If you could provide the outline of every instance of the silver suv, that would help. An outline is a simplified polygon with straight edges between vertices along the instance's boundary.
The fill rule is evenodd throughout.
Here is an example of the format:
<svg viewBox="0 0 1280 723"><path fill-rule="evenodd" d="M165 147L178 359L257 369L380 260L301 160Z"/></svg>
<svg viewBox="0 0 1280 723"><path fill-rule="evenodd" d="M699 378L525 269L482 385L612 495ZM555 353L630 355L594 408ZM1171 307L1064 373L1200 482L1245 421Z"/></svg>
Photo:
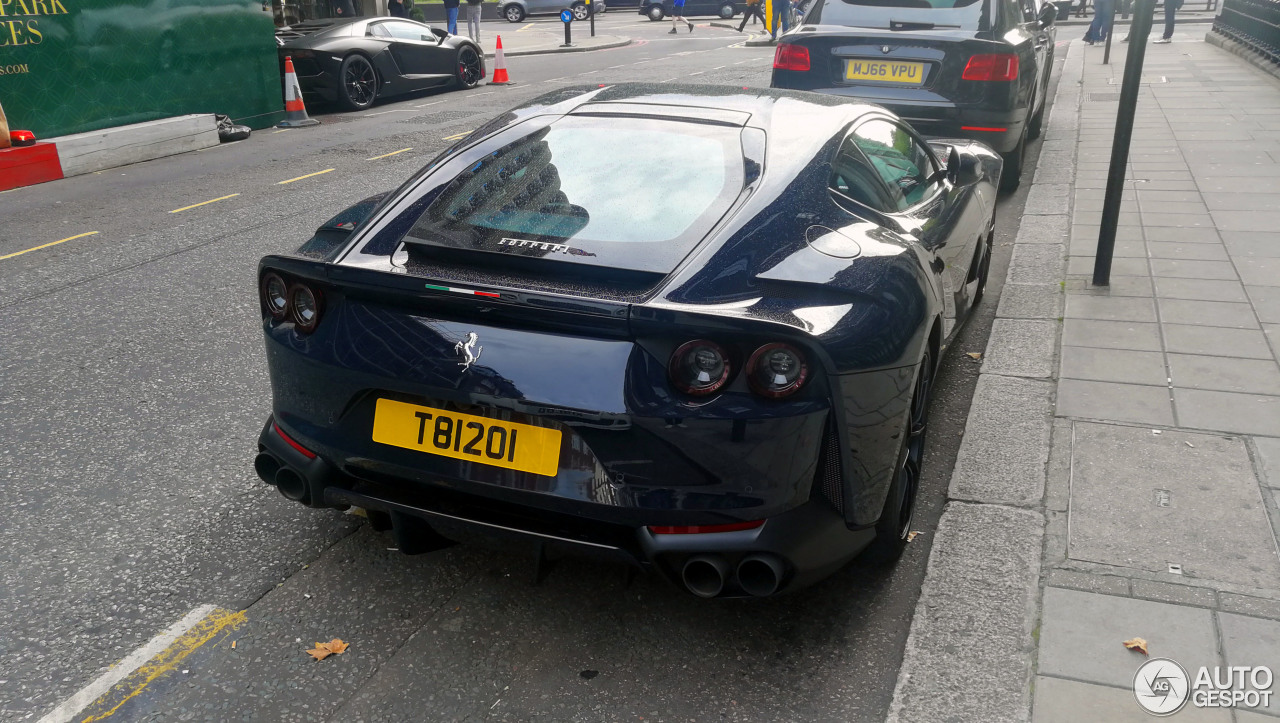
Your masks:
<svg viewBox="0 0 1280 723"><path fill-rule="evenodd" d="M585 0L505 0L499 4L498 9L500 16L513 23L519 22L531 15L556 14L567 8L573 12L575 20L587 20L589 16L588 6ZM606 12L606 0L591 0L597 15Z"/></svg>

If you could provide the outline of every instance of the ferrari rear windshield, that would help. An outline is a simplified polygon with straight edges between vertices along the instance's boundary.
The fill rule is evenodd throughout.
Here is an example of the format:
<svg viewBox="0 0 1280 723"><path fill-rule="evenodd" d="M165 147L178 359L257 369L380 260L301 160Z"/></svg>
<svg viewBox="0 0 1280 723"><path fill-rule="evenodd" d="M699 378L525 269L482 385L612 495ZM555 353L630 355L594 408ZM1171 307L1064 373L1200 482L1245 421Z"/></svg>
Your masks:
<svg viewBox="0 0 1280 723"><path fill-rule="evenodd" d="M958 29L975 31L989 29L988 0L824 0L816 16L807 20L812 23L901 30Z"/></svg>
<svg viewBox="0 0 1280 723"><path fill-rule="evenodd" d="M423 212L404 238L413 245L536 257L638 271L669 272L707 234L737 196L743 185L743 157L738 128L651 118L565 117L511 142L461 171Z"/></svg>

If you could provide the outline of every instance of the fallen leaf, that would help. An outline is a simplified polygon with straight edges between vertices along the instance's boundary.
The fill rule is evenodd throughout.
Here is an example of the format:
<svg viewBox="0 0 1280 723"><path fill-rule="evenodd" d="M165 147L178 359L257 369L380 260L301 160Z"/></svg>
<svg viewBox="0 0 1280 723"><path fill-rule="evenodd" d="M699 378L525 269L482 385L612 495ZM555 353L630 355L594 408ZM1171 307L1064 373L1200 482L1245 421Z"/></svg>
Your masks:
<svg viewBox="0 0 1280 723"><path fill-rule="evenodd" d="M920 533L917 531L910 531L906 538L908 543L912 542Z"/></svg>
<svg viewBox="0 0 1280 723"><path fill-rule="evenodd" d="M316 649L307 650L306 652L318 661L323 660L333 653L328 650L320 647L318 642Z"/></svg>
<svg viewBox="0 0 1280 723"><path fill-rule="evenodd" d="M335 638L327 644L329 650L336 654L341 654L345 652L350 645L339 639Z"/></svg>
<svg viewBox="0 0 1280 723"><path fill-rule="evenodd" d="M332 654L343 654L350 645L336 638L326 643L316 642L314 649L305 651L318 661L324 659Z"/></svg>
<svg viewBox="0 0 1280 723"><path fill-rule="evenodd" d="M967 356L974 360L980 360L982 357L982 353L976 352L969 352L971 353L966 353L966 357Z"/></svg>
<svg viewBox="0 0 1280 723"><path fill-rule="evenodd" d="M1123 644L1127 649L1136 651L1148 656L1147 641L1140 637L1136 637L1129 640L1124 641Z"/></svg>

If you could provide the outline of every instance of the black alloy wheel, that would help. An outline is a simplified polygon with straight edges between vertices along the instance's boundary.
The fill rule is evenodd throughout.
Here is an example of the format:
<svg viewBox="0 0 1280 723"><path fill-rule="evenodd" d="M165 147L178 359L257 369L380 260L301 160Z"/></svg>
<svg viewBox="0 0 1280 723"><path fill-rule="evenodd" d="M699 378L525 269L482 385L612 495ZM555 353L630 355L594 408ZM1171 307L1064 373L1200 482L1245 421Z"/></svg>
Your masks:
<svg viewBox="0 0 1280 723"><path fill-rule="evenodd" d="M911 400L907 427L904 431L897 471L890 487L881 516L875 527L876 537L863 554L863 558L874 564L892 564L900 557L908 542L914 517L922 472L922 460L926 436L932 383L935 371L931 352L927 350L919 365Z"/></svg>
<svg viewBox="0 0 1280 723"><path fill-rule="evenodd" d="M525 11L520 5L512 4L506 7L503 11L503 15L509 22L514 23L522 21L525 16Z"/></svg>
<svg viewBox="0 0 1280 723"><path fill-rule="evenodd" d="M735 13L734 6L729 3L725 3L719 9L719 17L722 19L732 19Z"/></svg>
<svg viewBox="0 0 1280 723"><path fill-rule="evenodd" d="M374 104L378 90L377 75L370 61L364 55L354 54L344 58L339 71L342 93L340 97L341 104L349 110L356 111L367 109Z"/></svg>
<svg viewBox="0 0 1280 723"><path fill-rule="evenodd" d="M587 5L582 2L574 4L571 8L574 19L578 21L583 21L589 19L589 11Z"/></svg>
<svg viewBox="0 0 1280 723"><path fill-rule="evenodd" d="M978 284L974 293L972 304L975 305L982 300L990 271L991 258L993 251L994 231L990 231L981 247L982 253L982 257L977 277Z"/></svg>
<svg viewBox="0 0 1280 723"><path fill-rule="evenodd" d="M1003 168L1000 183L1000 189L1007 192L1018 188L1023 170L1028 133L1025 129L1015 149L1007 154L1001 154L1003 161Z"/></svg>
<svg viewBox="0 0 1280 723"><path fill-rule="evenodd" d="M457 82L460 87L466 89L474 88L479 82L482 76L481 61L478 52L472 47L467 45L460 48L457 64Z"/></svg>
<svg viewBox="0 0 1280 723"><path fill-rule="evenodd" d="M651 5L647 11L647 16L650 21L661 21L665 15L664 8L660 5Z"/></svg>

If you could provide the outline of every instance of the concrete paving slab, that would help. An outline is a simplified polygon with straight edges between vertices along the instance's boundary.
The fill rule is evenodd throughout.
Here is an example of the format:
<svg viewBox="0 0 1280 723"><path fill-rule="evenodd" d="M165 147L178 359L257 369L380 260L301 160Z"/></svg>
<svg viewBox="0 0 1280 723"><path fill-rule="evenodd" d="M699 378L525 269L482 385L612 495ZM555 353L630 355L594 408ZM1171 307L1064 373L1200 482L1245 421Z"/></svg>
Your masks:
<svg viewBox="0 0 1280 723"><path fill-rule="evenodd" d="M1280 395L1280 368L1273 359L1242 359L1220 356L1209 356L1171 353L1167 355L1173 387L1179 388L1205 389L1269 395ZM1232 351L1230 347L1224 347L1221 351L1228 352Z"/></svg>
<svg viewBox="0 0 1280 723"><path fill-rule="evenodd" d="M1242 358L1259 359L1273 359L1273 354L1265 336L1261 331L1253 329L1239 329L1179 324L1163 324L1162 328L1166 346L1169 352L1190 354L1225 355Z"/></svg>
<svg viewBox="0 0 1280 723"><path fill-rule="evenodd" d="M1267 666L1274 674L1280 670L1280 621L1249 617L1228 613L1220 613L1218 617L1222 638L1222 646L1226 666ZM1255 712L1263 712L1275 716L1280 716L1280 688L1273 682L1271 689L1273 693L1269 705L1246 708Z"/></svg>
<svg viewBox="0 0 1280 723"><path fill-rule="evenodd" d="M1007 284L1002 291L996 316L1003 318L1025 318L1056 319L1062 315L1063 294L1060 285L1038 285Z"/></svg>
<svg viewBox="0 0 1280 723"><path fill-rule="evenodd" d="M891 723L922 721L983 721L987 723L1025 720L1028 707L1034 645L1031 628L1038 591L1043 519L1038 513L1001 506L949 503L939 522L919 603L912 624L893 701L887 720Z"/></svg>
<svg viewBox="0 0 1280 723"><path fill-rule="evenodd" d="M1008 282L1018 284L1056 284L1062 279L1065 256L1065 246L1060 244L1033 244L1019 245L1015 244L1007 276Z"/></svg>
<svg viewBox="0 0 1280 723"><path fill-rule="evenodd" d="M1168 430L1156 435L1151 429L1092 423L1076 423L1072 451L1071 528L1067 554L1070 558L1167 574L1169 564L1179 564L1188 576L1261 587L1273 587L1280 578L1280 560L1245 444L1242 439Z"/></svg>
<svg viewBox="0 0 1280 723"><path fill-rule="evenodd" d="M1064 588L1129 597L1130 593L1129 579L1112 575L1094 575L1066 569L1051 569L1046 577L1046 586Z"/></svg>
<svg viewBox="0 0 1280 723"><path fill-rule="evenodd" d="M1067 379L1060 379L1058 385L1056 414L1060 416L1087 419L1103 419L1161 426L1172 426L1175 420L1167 388L1161 387Z"/></svg>
<svg viewBox="0 0 1280 723"><path fill-rule="evenodd" d="M1185 243L1153 241L1147 244L1149 254L1152 259L1173 259L1193 261L1229 261L1226 250L1221 246L1215 244L1197 243Z"/></svg>
<svg viewBox="0 0 1280 723"><path fill-rule="evenodd" d="M1146 638L1152 656L1171 658L1190 670L1202 665L1220 665L1212 614L1209 610L1058 588L1046 588L1044 596L1038 670L1042 675L1058 676L1114 687L1126 691L1132 701L1132 683L1135 672L1146 658L1124 647L1121 642L1136 636Z"/></svg>
<svg viewBox="0 0 1280 723"><path fill-rule="evenodd" d="M1062 340L1063 345L1135 350L1142 351L1161 351L1160 325L1154 323L1147 323L1124 321L1107 321L1069 318L1064 320L1064 326Z"/></svg>
<svg viewBox="0 0 1280 723"><path fill-rule="evenodd" d="M1220 607L1223 611L1256 617L1263 617L1274 620L1280 620L1280 600L1276 600L1224 592L1219 594Z"/></svg>
<svg viewBox="0 0 1280 723"><path fill-rule="evenodd" d="M1181 426L1192 428L1269 436L1280 436L1280 397L1244 394L1229 392L1174 388L1174 400Z"/></svg>
<svg viewBox="0 0 1280 723"><path fill-rule="evenodd" d="M1214 243L1220 243L1221 240L1216 229L1211 227L1174 227L1164 226L1156 227L1146 228L1146 239L1150 242Z"/></svg>
<svg viewBox="0 0 1280 723"><path fill-rule="evenodd" d="M1044 378L1052 376L1059 323L1055 320L1013 319L995 319L982 363L983 374Z"/></svg>
<svg viewBox="0 0 1280 723"><path fill-rule="evenodd" d="M1166 385L1167 378L1163 356L1160 352L1154 352L1063 346L1060 367L1060 378L1066 378L1162 386Z"/></svg>
<svg viewBox="0 0 1280 723"><path fill-rule="evenodd" d="M1140 257L1116 257L1112 259L1111 275L1112 279L1123 276L1148 276L1150 272L1148 259ZM1067 275L1092 275L1095 262L1095 256L1070 256L1067 271Z"/></svg>
<svg viewBox="0 0 1280 723"><path fill-rule="evenodd" d="M1051 183L1037 182L1031 188L1028 194L1024 211L1025 215L1042 215L1063 214L1067 213L1070 199L1070 185L1065 183Z"/></svg>
<svg viewBox="0 0 1280 723"><path fill-rule="evenodd" d="M1247 285L1260 286L1280 286L1280 258L1264 257L1249 257L1245 256L1234 260L1239 272L1240 279Z"/></svg>
<svg viewBox="0 0 1280 723"><path fill-rule="evenodd" d="M1228 261L1190 260L1153 258L1150 262L1152 276L1158 277L1181 278L1189 279L1238 280L1235 266ZM1201 245L1210 248L1215 248L1207 244Z"/></svg>
<svg viewBox="0 0 1280 723"><path fill-rule="evenodd" d="M1082 721L1106 721L1110 723L1150 723L1153 719L1136 701L1132 689L1096 685L1041 675L1035 679L1035 702L1031 719L1033 723L1078 723ZM1187 706L1177 714L1178 723L1231 723L1232 713L1224 709L1203 709Z"/></svg>
<svg viewBox="0 0 1280 723"><path fill-rule="evenodd" d="M1179 584L1175 584L1137 578L1131 581L1131 589L1134 597L1170 603L1208 608L1216 607L1216 598L1215 591L1208 588Z"/></svg>
<svg viewBox="0 0 1280 723"><path fill-rule="evenodd" d="M1025 506L1039 503L1043 495L1045 480L1045 465L1049 457L1050 435L1053 413L1051 399L1053 385L1049 383L983 373L979 379L949 488L950 498L979 502Z"/></svg>
<svg viewBox="0 0 1280 723"><path fill-rule="evenodd" d="M1244 302L1249 300L1240 281L1230 281L1206 279L1180 278L1155 278L1156 293L1157 297L1207 301Z"/></svg>
<svg viewBox="0 0 1280 723"><path fill-rule="evenodd" d="M1212 302L1162 298L1158 300L1161 321L1167 323L1188 324L1237 328L1258 329L1259 325L1252 306L1246 303L1224 302Z"/></svg>
<svg viewBox="0 0 1280 723"><path fill-rule="evenodd" d="M1251 286L1244 287L1247 293L1257 317L1262 323L1275 323L1280 322L1280 287L1264 286Z"/></svg>
<svg viewBox="0 0 1280 723"><path fill-rule="evenodd" d="M1140 238L1120 238L1118 230L1116 240L1113 247L1113 258L1146 258L1145 242ZM1070 255L1075 256L1086 256L1093 257L1097 250L1098 237L1096 231L1092 234L1082 235L1073 233L1073 237L1068 246ZM1141 228L1136 226L1120 228Z"/></svg>
<svg viewBox="0 0 1280 723"><path fill-rule="evenodd" d="M1262 232L1223 232L1222 236L1226 251L1234 258L1247 257L1257 257L1280 258L1280 233Z"/></svg>
<svg viewBox="0 0 1280 723"><path fill-rule="evenodd" d="M1065 312L1064 316L1069 319L1086 319L1133 322L1152 322L1157 321L1154 302L1150 299L1127 297L1112 297L1085 295L1072 293L1067 295Z"/></svg>
<svg viewBox="0 0 1280 723"><path fill-rule="evenodd" d="M1263 484L1275 489L1280 489L1280 439L1268 437L1254 437L1253 441L1262 474L1262 480Z"/></svg>
<svg viewBox="0 0 1280 723"><path fill-rule="evenodd" d="M1022 220L1015 240L1017 244L1060 244L1066 241L1069 235L1069 224L1066 215L1048 215L1044 216L1026 216Z"/></svg>

